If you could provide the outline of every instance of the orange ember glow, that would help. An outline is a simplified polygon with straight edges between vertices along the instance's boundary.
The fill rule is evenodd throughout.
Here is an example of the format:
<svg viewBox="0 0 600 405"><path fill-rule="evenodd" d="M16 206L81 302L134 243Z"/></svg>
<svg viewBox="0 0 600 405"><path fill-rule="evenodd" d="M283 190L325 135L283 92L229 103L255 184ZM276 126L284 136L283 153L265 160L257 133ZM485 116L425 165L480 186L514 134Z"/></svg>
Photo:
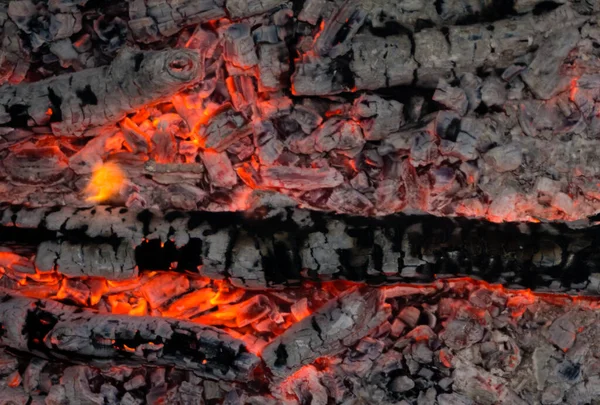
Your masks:
<svg viewBox="0 0 600 405"><path fill-rule="evenodd" d="M571 80L570 89L570 95L569 99L572 101L574 101L578 91L578 78L574 78Z"/></svg>
<svg viewBox="0 0 600 405"><path fill-rule="evenodd" d="M335 109L337 110L333 110L325 112L325 116L328 118L333 116L340 115L344 112L343 111L342 109Z"/></svg>
<svg viewBox="0 0 600 405"><path fill-rule="evenodd" d="M96 166L93 171L91 179L84 191L86 195L86 201L98 203L106 201L119 193L126 179L124 174L118 165L109 162Z"/></svg>

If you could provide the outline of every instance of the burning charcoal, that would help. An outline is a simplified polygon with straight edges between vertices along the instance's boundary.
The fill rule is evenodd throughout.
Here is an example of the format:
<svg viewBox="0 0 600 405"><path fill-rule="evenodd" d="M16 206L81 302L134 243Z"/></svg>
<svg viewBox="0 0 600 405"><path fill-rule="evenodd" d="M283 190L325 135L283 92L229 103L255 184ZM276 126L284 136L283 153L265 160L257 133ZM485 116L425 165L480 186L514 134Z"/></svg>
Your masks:
<svg viewBox="0 0 600 405"><path fill-rule="evenodd" d="M126 118L119 124L123 132L125 143L129 150L134 153L148 153L150 150L149 140L147 135L132 121L128 118Z"/></svg>
<svg viewBox="0 0 600 405"><path fill-rule="evenodd" d="M259 159L261 164L266 166L270 166L274 164L282 153L284 149L284 144L280 140L276 139L272 139L257 148L256 154Z"/></svg>
<svg viewBox="0 0 600 405"><path fill-rule="evenodd" d="M242 343L219 330L211 327L167 318L137 317L99 314L89 311L76 310L60 304L6 296L0 309L0 321L4 327L16 309L20 312L21 320L10 333L1 338L3 344L19 350L42 350L46 355L86 362L104 364L111 358L118 362L169 365L185 369L194 370L197 374L228 380L245 380L259 362L258 358L246 351ZM65 384L67 398L80 398L81 395L93 397L85 373L90 370L81 366L73 367L71 380L73 385ZM44 330L42 336L43 342L32 336L20 334L28 321L38 316L53 320L52 326ZM171 349L172 339L184 339L190 343L188 347L179 346L176 351ZM223 363L218 353L226 353L227 363ZM133 343L134 335L138 335L143 343ZM182 354L187 350L189 354Z"/></svg>
<svg viewBox="0 0 600 405"><path fill-rule="evenodd" d="M240 139L247 136L251 133L252 129L243 116L231 108L231 105L225 104L215 112L215 114L207 125L200 128L199 133L201 143L204 148L216 150L218 152L222 152L235 142Z"/></svg>
<svg viewBox="0 0 600 405"><path fill-rule="evenodd" d="M40 147L36 147L24 145L24 146L14 151L4 159L2 163L8 175L15 181L29 184L52 183L60 181L66 177L68 168L67 158L58 147L54 146Z"/></svg>
<svg viewBox="0 0 600 405"><path fill-rule="evenodd" d="M364 195L352 188L348 187L337 187L332 192L326 204L331 207L336 207L339 212L351 214L362 214L369 212L373 209L373 203Z"/></svg>
<svg viewBox="0 0 600 405"><path fill-rule="evenodd" d="M412 328L414 328L416 325L418 321L420 316L420 312L417 308L413 307L407 307L402 309L398 316L400 320L401 320Z"/></svg>
<svg viewBox="0 0 600 405"><path fill-rule="evenodd" d="M159 127L154 133L151 138L153 150L152 156L156 162L163 163L167 163L175 161L177 142L176 144L175 138L172 134L163 128Z"/></svg>
<svg viewBox="0 0 600 405"><path fill-rule="evenodd" d="M33 358L30 362L25 371L23 377L23 387L26 392L31 394L37 391L39 386L40 374L42 370L48 363L46 360Z"/></svg>
<svg viewBox="0 0 600 405"><path fill-rule="evenodd" d="M484 331L483 327L478 323L474 321L462 320L452 320L447 326L440 336L450 348L457 350L469 347L478 342L482 339Z"/></svg>
<svg viewBox="0 0 600 405"><path fill-rule="evenodd" d="M295 107L293 112L291 116L300 126L303 132L309 134L322 123L322 118L315 109L309 106L305 105L300 105Z"/></svg>
<svg viewBox="0 0 600 405"><path fill-rule="evenodd" d="M366 139L371 141L380 140L384 138L388 135L399 130L400 126L404 123L403 116L403 105L395 100L386 100L376 95L362 95L354 101L352 115L358 117Z"/></svg>
<svg viewBox="0 0 600 405"><path fill-rule="evenodd" d="M260 172L263 186L273 188L281 188L303 190L314 190L324 188L333 188L343 183L343 177L338 171L332 168L323 168L317 169L280 166L273 166L271 167L261 167Z"/></svg>
<svg viewBox="0 0 600 405"><path fill-rule="evenodd" d="M83 366L72 366L64 370L64 375L61 382L61 386L64 387L66 399L70 403L81 403L85 402L95 404L103 404L104 400L101 395L93 393L90 388L89 379L92 377L91 370Z"/></svg>
<svg viewBox="0 0 600 405"><path fill-rule="evenodd" d="M446 82L441 79L438 83L436 90L433 96L433 100L441 104L447 108L456 112L462 116L466 114L468 107L468 100L464 91L460 88L451 86Z"/></svg>
<svg viewBox="0 0 600 405"><path fill-rule="evenodd" d="M275 44L260 44L258 47L258 61L259 84L262 91L275 91L283 88L285 83L284 80L290 68L287 62L289 55L288 49L284 43L277 43Z"/></svg>
<svg viewBox="0 0 600 405"><path fill-rule="evenodd" d="M214 186L219 187L232 188L237 182L237 176L226 153L221 151L221 153L208 150L206 150L200 153L203 162L207 170L209 178Z"/></svg>
<svg viewBox="0 0 600 405"><path fill-rule="evenodd" d="M131 391L145 386L146 382L144 376L140 375L136 375L136 376L132 378L126 382L125 383L123 387L126 391Z"/></svg>
<svg viewBox="0 0 600 405"><path fill-rule="evenodd" d="M580 37L578 30L574 28L568 29L566 28L559 33L552 34L540 47L536 52L536 56L525 71L521 75L524 82L539 99L547 100L568 88L571 79L561 74L560 69L562 62L575 46Z"/></svg>
<svg viewBox="0 0 600 405"><path fill-rule="evenodd" d="M257 97L254 82L252 78L247 76L231 76L226 79L227 88L232 99L233 107L238 111L242 111L251 105L255 104Z"/></svg>
<svg viewBox="0 0 600 405"><path fill-rule="evenodd" d="M364 22L367 14L359 2L350 1L344 3L332 13L333 14L322 23L321 30L316 38L314 45L315 52L320 56L325 56L336 57L344 54L349 51L353 38Z"/></svg>
<svg viewBox="0 0 600 405"><path fill-rule="evenodd" d="M193 51L179 50L136 52L132 50L123 50L109 67L102 67L54 77L42 81L12 86L4 86L0 92L0 102L6 106L21 106L16 108L22 111L18 120L23 122L22 126L37 126L50 125L54 134L68 136L81 134L86 128L99 126L120 120L125 114L135 109L169 96L184 88L197 79L199 65L197 56Z"/></svg>
<svg viewBox="0 0 600 405"><path fill-rule="evenodd" d="M181 275L175 277L167 273L162 273L157 275L144 284L141 292L149 304L151 308L157 308L167 301L184 293L189 289L189 281L185 276Z"/></svg>
<svg viewBox="0 0 600 405"><path fill-rule="evenodd" d="M274 375L280 378L286 377L304 365L310 363L320 356L331 356L344 350L348 346L353 344L386 319L389 314L389 308L384 304L382 295L378 292L373 290L364 292L354 287L308 317L295 324L266 346L262 352L262 356L265 362Z"/></svg>

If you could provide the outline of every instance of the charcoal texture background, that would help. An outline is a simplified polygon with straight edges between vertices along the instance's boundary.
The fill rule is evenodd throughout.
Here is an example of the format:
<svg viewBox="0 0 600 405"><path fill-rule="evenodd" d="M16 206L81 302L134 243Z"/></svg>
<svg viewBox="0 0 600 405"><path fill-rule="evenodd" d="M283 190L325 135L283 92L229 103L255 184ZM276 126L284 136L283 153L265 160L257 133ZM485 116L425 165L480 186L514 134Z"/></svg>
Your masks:
<svg viewBox="0 0 600 405"><path fill-rule="evenodd" d="M131 1L101 6L93 2L34 2L23 0L0 7L3 44L0 98L5 106L0 115L0 186L2 202L39 207L59 205L81 208L99 202L86 192L93 170L101 164L118 165L124 177L100 202L119 207L217 211L299 205L310 209L365 216L403 212L483 218L493 221L582 220L600 212L598 160L598 5L592 1L514 1L504 5L475 1L459 2L323 1Z"/></svg>

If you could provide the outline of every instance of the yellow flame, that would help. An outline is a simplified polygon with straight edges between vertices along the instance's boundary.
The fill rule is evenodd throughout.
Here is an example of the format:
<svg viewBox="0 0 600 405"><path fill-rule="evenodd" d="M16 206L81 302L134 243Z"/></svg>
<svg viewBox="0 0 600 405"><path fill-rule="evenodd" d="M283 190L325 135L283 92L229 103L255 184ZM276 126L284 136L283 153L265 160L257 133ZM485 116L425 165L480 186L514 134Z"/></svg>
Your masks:
<svg viewBox="0 0 600 405"><path fill-rule="evenodd" d="M100 202L105 201L117 194L118 194L126 178L119 166L113 163L105 163L94 168L91 179L84 192L87 196L86 201L91 202Z"/></svg>

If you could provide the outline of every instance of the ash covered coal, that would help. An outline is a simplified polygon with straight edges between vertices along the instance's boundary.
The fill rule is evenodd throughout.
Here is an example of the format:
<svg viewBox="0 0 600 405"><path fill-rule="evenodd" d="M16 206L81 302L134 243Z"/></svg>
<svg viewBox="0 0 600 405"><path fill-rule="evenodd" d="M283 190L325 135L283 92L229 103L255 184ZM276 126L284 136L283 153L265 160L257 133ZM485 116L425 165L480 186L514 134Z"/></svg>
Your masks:
<svg viewBox="0 0 600 405"><path fill-rule="evenodd" d="M233 211L276 206L293 206L363 216L377 216L400 212L483 218L493 221L581 220L600 212L598 168L598 41L597 4L583 1L514 1L502 8L495 4L417 1L406 7L391 1L243 1L165 2L133 1L104 8L87 1L64 3L22 0L0 8L3 41L0 125L0 201L37 207L60 205L82 208L99 203L134 209ZM157 55L179 54L165 65Z"/></svg>
<svg viewBox="0 0 600 405"><path fill-rule="evenodd" d="M5 349L0 355L4 385L0 391L1 398L22 403L138 403L285 404L375 403L388 404L470 404L591 403L596 395L596 382L598 378L597 300L532 294L524 291L511 291L481 283L465 280L436 283L425 287L399 286L369 290L364 297L378 293L387 314L364 335L334 347L324 342L339 333L346 322L333 322L333 330L317 329L328 317L348 317L342 296L356 294L359 290L351 289L334 300L341 303L342 313L329 312L327 304L316 312L312 342L320 351L307 363L296 362L296 368L284 374L270 372L269 350L265 349L261 355L266 363L244 382L218 380L169 366L112 365L108 366L73 365L34 357L24 352ZM285 336L298 342L309 337L302 327L291 327L273 343L281 346ZM291 345L285 345L288 363L301 354Z"/></svg>

